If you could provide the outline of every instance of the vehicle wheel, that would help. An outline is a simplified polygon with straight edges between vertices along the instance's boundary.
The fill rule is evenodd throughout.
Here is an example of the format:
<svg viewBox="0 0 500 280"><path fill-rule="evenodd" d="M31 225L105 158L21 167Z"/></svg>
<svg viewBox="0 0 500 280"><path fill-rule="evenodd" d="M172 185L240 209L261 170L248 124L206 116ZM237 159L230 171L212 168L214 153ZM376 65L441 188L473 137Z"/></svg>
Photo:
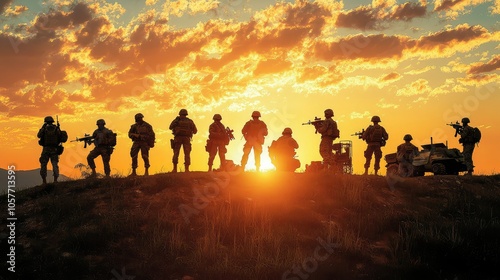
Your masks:
<svg viewBox="0 0 500 280"><path fill-rule="evenodd" d="M446 170L446 166L442 163L433 163L432 166L432 170L435 176L436 175L445 175L447 174Z"/></svg>
<svg viewBox="0 0 500 280"><path fill-rule="evenodd" d="M389 175L398 175L398 165L394 164L390 165L387 168L386 174Z"/></svg>

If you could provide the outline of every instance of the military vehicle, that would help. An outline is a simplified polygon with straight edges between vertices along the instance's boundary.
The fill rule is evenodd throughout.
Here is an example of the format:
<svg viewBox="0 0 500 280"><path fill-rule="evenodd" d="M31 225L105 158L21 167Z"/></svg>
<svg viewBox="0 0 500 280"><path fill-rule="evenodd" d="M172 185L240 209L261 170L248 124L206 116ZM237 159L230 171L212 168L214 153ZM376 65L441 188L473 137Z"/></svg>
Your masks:
<svg viewBox="0 0 500 280"><path fill-rule="evenodd" d="M342 140L338 143L336 143L332 146L334 165L330 167L331 171L334 173L352 174L353 170L352 163L352 141L348 140ZM314 172L321 171L325 169L325 164L321 161L313 161L309 164L306 164L305 172Z"/></svg>
<svg viewBox="0 0 500 280"><path fill-rule="evenodd" d="M463 171L467 171L463 155L458 149L454 148L449 149L446 144L440 143L433 144L431 138L431 144L422 145L423 150L419 151L418 155L414 157L413 162L414 169L413 176L423 176L427 172L431 172L435 175L457 175ZM391 154L388 154L384 157L386 162L387 174L398 174L398 162L396 153Z"/></svg>

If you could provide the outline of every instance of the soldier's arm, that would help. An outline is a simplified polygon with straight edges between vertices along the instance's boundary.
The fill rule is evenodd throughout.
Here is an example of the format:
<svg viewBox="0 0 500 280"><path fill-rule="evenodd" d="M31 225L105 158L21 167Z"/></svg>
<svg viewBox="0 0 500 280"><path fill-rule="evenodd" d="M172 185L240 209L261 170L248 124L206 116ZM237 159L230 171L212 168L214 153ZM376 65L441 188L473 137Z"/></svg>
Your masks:
<svg viewBox="0 0 500 280"><path fill-rule="evenodd" d="M264 122L262 122L263 126L263 136L267 136L268 135L268 131L267 126Z"/></svg>
<svg viewBox="0 0 500 280"><path fill-rule="evenodd" d="M43 136L44 127L40 128L39 132L37 134L37 138L42 138Z"/></svg>
<svg viewBox="0 0 500 280"><path fill-rule="evenodd" d="M362 134L362 140L367 140L367 138L369 134L370 133L371 133L372 126L370 125Z"/></svg>
<svg viewBox="0 0 500 280"><path fill-rule="evenodd" d="M388 140L389 136L384 127L383 130L383 136L385 140Z"/></svg>
<svg viewBox="0 0 500 280"><path fill-rule="evenodd" d="M300 148L299 147L298 142L294 139L292 138L293 143L293 147L296 149Z"/></svg>
<svg viewBox="0 0 500 280"><path fill-rule="evenodd" d="M131 125L131 126L128 133L128 137L131 139L133 139L133 136L130 134L135 133L136 133L134 128L136 127L133 125Z"/></svg>
<svg viewBox="0 0 500 280"><path fill-rule="evenodd" d="M169 127L169 130L173 130L177 125L178 121L178 117L174 119L171 123Z"/></svg>
<svg viewBox="0 0 500 280"><path fill-rule="evenodd" d="M193 121L191 121L192 125L192 130L193 134L196 134L197 132L198 131L196 126Z"/></svg>

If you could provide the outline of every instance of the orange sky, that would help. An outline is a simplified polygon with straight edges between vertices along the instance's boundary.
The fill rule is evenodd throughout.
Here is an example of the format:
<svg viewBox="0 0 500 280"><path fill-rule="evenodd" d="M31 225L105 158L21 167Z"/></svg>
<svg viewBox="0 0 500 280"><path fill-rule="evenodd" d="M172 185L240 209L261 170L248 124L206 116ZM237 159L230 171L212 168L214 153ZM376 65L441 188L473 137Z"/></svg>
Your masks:
<svg viewBox="0 0 500 280"><path fill-rule="evenodd" d="M234 129L236 138L228 147L227 157L239 164L242 153L241 129L254 110L259 110L270 131L264 147L280 136L284 127L291 127L300 146L297 152L302 165L321 158L318 150L320 139L313 127L300 125L316 116L322 117L325 108L333 108L341 133L341 139L354 141L354 173L362 173L364 142L349 135L368 126L372 115L379 115L390 137L383 154L393 153L405 134L412 133L416 145L427 143L432 135L435 142L448 142L451 147L460 148L453 129L444 124L466 117L483 131L483 139L474 153L476 172L482 174L497 173L500 152L495 144L500 137L500 118L496 116L500 104L499 85L500 0L380 1L259 1L237 0L123 1L116 3L101 1L82 1L77 4L59 0L49 1L43 4L26 1L0 1L0 120L1 169L13 163L21 170L38 168L41 149L37 144L36 134L46 115L59 116L62 128L67 130L71 139L96 130L95 120L105 118L108 128L118 133L118 143L111 161L112 173L126 175L130 172L130 140L126 135L136 113L142 112L157 134L157 146L151 150L151 173L171 171L172 152L169 147L170 132L167 127L181 108L186 108L200 131L193 139L192 170L206 170L208 156L204 147L213 113L221 113L224 124ZM60 161L61 173L76 177L75 164L85 163L89 148L83 150L83 143L68 143ZM263 163L269 162L266 147L263 154ZM102 173L102 164L98 158L98 170Z"/></svg>

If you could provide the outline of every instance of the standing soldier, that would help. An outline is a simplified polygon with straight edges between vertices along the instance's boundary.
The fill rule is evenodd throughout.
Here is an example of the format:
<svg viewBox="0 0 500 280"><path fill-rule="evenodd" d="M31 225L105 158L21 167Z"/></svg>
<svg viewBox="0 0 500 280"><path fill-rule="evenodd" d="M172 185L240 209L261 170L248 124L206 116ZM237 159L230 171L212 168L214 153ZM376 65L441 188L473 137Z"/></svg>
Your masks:
<svg viewBox="0 0 500 280"><path fill-rule="evenodd" d="M247 122L242 129L242 133L246 141L244 145L243 151L243 155L241 161L241 165L244 170L247 163L250 152L253 148L255 160L256 170L260 172L260 158L262 151L262 146L264 142L264 138L268 135L267 125L262 121L258 119L262 116L259 111L254 111L251 115L253 119Z"/></svg>
<svg viewBox="0 0 500 280"><path fill-rule="evenodd" d="M43 149L39 161L41 165L40 172L44 186L48 182L46 181L47 171L47 165L50 158L52 166L53 171L54 183L56 183L58 179L59 175L59 171L58 164L60 154L58 150L59 144L61 143L60 138L61 132L59 128L54 124L54 120L52 116L45 117L43 126L40 129L37 135L39 139L38 143L43 147Z"/></svg>
<svg viewBox="0 0 500 280"><path fill-rule="evenodd" d="M373 154L375 155L375 161L374 166L375 174L376 176L380 167L380 161L382 154L381 147L385 145L386 140L388 140L388 134L384 128L378 124L381 120L379 116L373 116L371 120L374 123L366 129L362 135L362 139L367 142L367 148L364 153L366 160L364 166L365 170L364 175L368 175L368 167L369 169L371 159Z"/></svg>
<svg viewBox="0 0 500 280"><path fill-rule="evenodd" d="M472 157L476 142L474 134L474 128L468 125L470 123L470 119L466 117L461 120L463 128L459 132L461 136L459 141L463 146L463 151L462 153L464 157L465 163L467 167L467 171L466 175L472 175L474 170L473 169L474 167Z"/></svg>
<svg viewBox="0 0 500 280"><path fill-rule="evenodd" d="M221 122L222 118L220 114L215 114L213 117L214 122L209 126L209 138L207 142L207 146L206 149L209 154L208 165L208 171L212 171L213 162L217 153L219 154L220 164L220 170L224 170L225 159L225 155L227 151L226 147L229 143L230 140L225 128L225 127Z"/></svg>
<svg viewBox="0 0 500 280"><path fill-rule="evenodd" d="M98 119L96 123L98 127L93 133L92 136L95 147L89 154L87 157L87 161L89 166L92 170L91 177L96 177L96 167L94 159L101 155L103 163L106 177L110 177L110 157L116 144L116 134L111 131L105 127L106 122L102 119Z"/></svg>
<svg viewBox="0 0 500 280"><path fill-rule="evenodd" d="M131 138L133 142L131 149L130 154L132 158L132 171L131 176L136 176L136 169L138 166L138 154L141 150L141 155L144 162L145 170L144 176L149 175L148 170L150 166L149 157L149 149L154 147L155 139L155 134L151 125L143 120L144 117L142 113L135 114L135 124L131 125L131 127L128 133L129 138Z"/></svg>
<svg viewBox="0 0 500 280"><path fill-rule="evenodd" d="M188 113L186 109L181 109L179 112L179 116L174 119L168 128L174 133L174 138L171 142L171 147L174 152L172 161L174 166L172 172L177 172L177 167L178 161L181 145L183 148L185 161L184 162L185 168L185 172L189 172L190 161L191 143L191 139L193 135L197 133L197 129L194 123L191 119L187 118Z"/></svg>
<svg viewBox="0 0 500 280"><path fill-rule="evenodd" d="M297 142L292 136L292 129L288 127L283 130L282 136L273 142L269 148L269 153L271 160L277 171L288 171L293 172L300 167L300 161L295 158L296 152L294 151L300 147Z"/></svg>
<svg viewBox="0 0 500 280"><path fill-rule="evenodd" d="M408 177L413 176L413 159L418 153L418 147L417 147L411 143L412 137L410 134L406 134L403 139L406 143L400 144L397 148L397 158L399 163L398 170L399 175L403 177Z"/></svg>
<svg viewBox="0 0 500 280"><path fill-rule="evenodd" d="M333 147L333 141L340 136L340 132L338 129L337 123L332 119L334 113L332 109L326 109L324 112L325 120L322 122L315 123L315 127L317 132L321 133L321 140L319 150L321 156L322 156L325 167L332 166L334 165L334 156L332 151Z"/></svg>

